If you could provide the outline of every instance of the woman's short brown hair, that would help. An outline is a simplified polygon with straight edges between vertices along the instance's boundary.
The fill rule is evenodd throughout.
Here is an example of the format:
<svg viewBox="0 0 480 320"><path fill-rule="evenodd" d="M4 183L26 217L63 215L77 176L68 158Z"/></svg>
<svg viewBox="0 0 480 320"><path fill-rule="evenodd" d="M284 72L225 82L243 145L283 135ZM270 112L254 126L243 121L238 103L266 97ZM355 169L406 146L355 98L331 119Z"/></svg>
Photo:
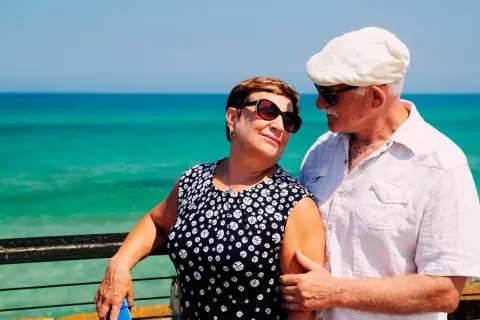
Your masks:
<svg viewBox="0 0 480 320"><path fill-rule="evenodd" d="M246 102L251 94L258 92L267 92L280 95L286 97L291 100L293 107L293 111L298 114L300 110L299 103L299 95L295 89L279 79L268 77L255 77L244 81L235 86L231 91L227 100L226 109L230 107L236 106ZM227 140L230 141L230 131L227 124L226 131Z"/></svg>

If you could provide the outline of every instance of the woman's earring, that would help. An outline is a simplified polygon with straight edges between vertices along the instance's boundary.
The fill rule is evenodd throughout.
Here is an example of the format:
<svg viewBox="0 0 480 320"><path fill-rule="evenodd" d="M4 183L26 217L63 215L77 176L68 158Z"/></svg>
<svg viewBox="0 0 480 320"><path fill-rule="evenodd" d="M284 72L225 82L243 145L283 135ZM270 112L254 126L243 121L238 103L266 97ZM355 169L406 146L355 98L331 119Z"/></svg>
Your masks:
<svg viewBox="0 0 480 320"><path fill-rule="evenodd" d="M234 132L232 131L230 131L230 140L233 138Z"/></svg>

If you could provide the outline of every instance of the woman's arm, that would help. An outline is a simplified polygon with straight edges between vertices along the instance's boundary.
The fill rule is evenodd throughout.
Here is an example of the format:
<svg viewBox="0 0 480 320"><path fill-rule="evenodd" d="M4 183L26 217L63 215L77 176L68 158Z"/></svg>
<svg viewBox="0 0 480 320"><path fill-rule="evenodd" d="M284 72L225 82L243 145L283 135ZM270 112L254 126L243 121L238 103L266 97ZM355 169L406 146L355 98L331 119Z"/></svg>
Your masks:
<svg viewBox="0 0 480 320"><path fill-rule="evenodd" d="M297 274L306 272L299 264L295 258L295 252L298 248L306 255L318 263L324 265L325 247L325 234L322 220L318 209L314 201L310 197L305 197L296 204L289 216L285 229L281 252L281 268L283 274ZM289 311L288 320L314 319L315 315L311 312Z"/></svg>
<svg viewBox="0 0 480 320"><path fill-rule="evenodd" d="M166 241L168 233L175 220L176 216L178 200L178 181L167 198L158 205L139 222L131 231L116 254L109 261L104 278L96 294L94 301L100 320L105 320L110 310L110 320L117 320L118 315L122 301L126 297L129 303L129 307L133 305L133 290L130 271L140 261L146 257L157 248L163 245Z"/></svg>
<svg viewBox="0 0 480 320"><path fill-rule="evenodd" d="M167 236L174 222L176 217L178 198L178 181L166 199L149 212L131 231L118 251L112 259L116 264L121 264L130 270L140 261L166 242Z"/></svg>

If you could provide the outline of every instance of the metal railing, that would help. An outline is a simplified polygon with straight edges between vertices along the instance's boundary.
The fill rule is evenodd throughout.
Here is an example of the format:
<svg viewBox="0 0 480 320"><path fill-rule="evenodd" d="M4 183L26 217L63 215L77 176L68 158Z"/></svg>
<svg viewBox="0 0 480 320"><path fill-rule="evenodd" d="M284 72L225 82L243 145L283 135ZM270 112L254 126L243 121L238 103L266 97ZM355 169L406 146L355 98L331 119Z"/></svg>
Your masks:
<svg viewBox="0 0 480 320"><path fill-rule="evenodd" d="M0 239L0 265L31 263L109 258L115 254L123 242L128 233L115 233L113 234L79 235L69 236L43 237L28 238ZM453 320L462 319L460 320L476 319L480 318L480 301L476 300L461 300L457 310L449 315L449 319ZM37 286L29 286L9 288L1 288L0 292L16 291L34 289L42 289L100 284L98 282L81 282L77 283L67 283ZM8 308L0 309L0 313L37 309L56 308L74 306L91 305L92 301L63 304L36 306L30 306L15 308ZM132 281L173 280L177 277L172 275L165 277L139 278ZM158 296L154 297L135 298L136 301L149 300L166 299L171 296ZM164 246L152 253L152 255L165 255L167 252ZM174 316L171 314L155 316L155 318L168 318ZM478 294L465 294L464 296L473 296Z"/></svg>
<svg viewBox="0 0 480 320"><path fill-rule="evenodd" d="M113 233L111 234L97 234L66 236L23 238L0 239L0 265L31 263L63 261L108 258L112 257L117 251L129 233ZM29 286L6 288L0 288L0 293L4 292L37 289L44 289L64 287L92 285L101 283L98 281L93 282L88 282L66 283L35 286ZM64 304L56 304L36 306L27 306L15 308L0 308L0 313L41 309L93 305L92 301L87 302L79 302ZM169 280L174 281L177 277L173 276L141 278L133 279L134 282L142 281L163 280ZM164 296L159 296L136 298L135 301L165 299L170 298L169 294ZM167 252L164 246L152 253L152 255L165 255ZM167 317L171 317L171 314L157 315L156 318Z"/></svg>

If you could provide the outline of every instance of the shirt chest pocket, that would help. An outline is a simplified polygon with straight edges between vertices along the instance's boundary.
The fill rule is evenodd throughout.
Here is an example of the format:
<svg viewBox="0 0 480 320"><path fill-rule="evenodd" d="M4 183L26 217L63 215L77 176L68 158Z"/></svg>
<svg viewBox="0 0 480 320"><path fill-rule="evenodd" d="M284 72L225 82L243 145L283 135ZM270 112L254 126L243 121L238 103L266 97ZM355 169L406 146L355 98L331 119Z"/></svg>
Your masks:
<svg viewBox="0 0 480 320"><path fill-rule="evenodd" d="M368 194L359 206L356 212L356 214L368 228L382 230L390 230L395 229L404 222L407 212L408 206L413 196L413 193L407 189L385 181L377 180L373 182L368 190Z"/></svg>

